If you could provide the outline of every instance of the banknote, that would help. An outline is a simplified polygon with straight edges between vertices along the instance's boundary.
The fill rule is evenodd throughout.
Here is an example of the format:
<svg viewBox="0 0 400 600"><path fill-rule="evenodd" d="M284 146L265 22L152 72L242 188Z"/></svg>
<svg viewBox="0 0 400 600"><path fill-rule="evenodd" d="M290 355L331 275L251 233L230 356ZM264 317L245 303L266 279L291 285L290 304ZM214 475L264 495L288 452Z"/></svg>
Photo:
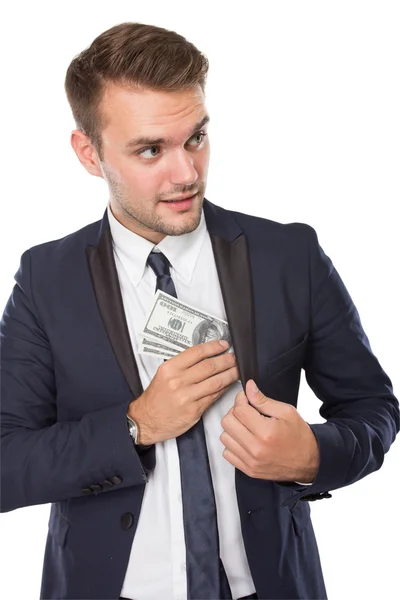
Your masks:
<svg viewBox="0 0 400 600"><path fill-rule="evenodd" d="M144 336L139 343L139 353L142 353L144 351L144 347L151 348L159 353L165 351L169 354L177 354L181 350L176 347L171 346L173 345L161 344L157 338L151 339L150 336Z"/></svg>
<svg viewBox="0 0 400 600"><path fill-rule="evenodd" d="M163 345L166 352L180 352L194 345L213 340L226 340L232 346L231 336L227 322L204 311L188 304L158 289L152 307L146 319L144 327L140 335L142 339ZM147 344L146 348L153 347Z"/></svg>
<svg viewBox="0 0 400 600"><path fill-rule="evenodd" d="M176 354L165 352L167 351L161 351L156 349L152 347L143 346L140 350L139 348L139 353L142 354L148 355L167 360L172 357L176 356Z"/></svg>
<svg viewBox="0 0 400 600"><path fill-rule="evenodd" d="M140 331L139 335L142 344L146 339L148 345L152 346L155 344L161 346L169 351L182 352L183 348L175 344L165 340L160 340L160 338L154 336L147 333L145 334Z"/></svg>

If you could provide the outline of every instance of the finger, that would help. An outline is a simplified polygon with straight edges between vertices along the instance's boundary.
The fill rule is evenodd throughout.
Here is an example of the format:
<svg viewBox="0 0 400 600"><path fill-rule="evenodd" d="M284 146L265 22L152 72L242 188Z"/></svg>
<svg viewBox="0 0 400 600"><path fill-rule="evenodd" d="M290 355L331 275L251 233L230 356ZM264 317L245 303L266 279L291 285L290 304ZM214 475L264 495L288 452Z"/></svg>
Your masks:
<svg viewBox="0 0 400 600"><path fill-rule="evenodd" d="M183 370L187 369L210 357L221 354L229 348L229 345L226 341L214 340L202 344L198 344L187 349L177 355L168 361L171 364Z"/></svg>
<svg viewBox="0 0 400 600"><path fill-rule="evenodd" d="M264 395L257 387L254 380L248 380L245 387L247 397L251 405L255 408L262 414L266 416L278 418L287 418L287 404L270 398Z"/></svg>
<svg viewBox="0 0 400 600"><path fill-rule="evenodd" d="M238 421L248 429L253 435L260 439L265 435L268 422L267 415L260 414L259 410L251 405L246 395L242 389L236 396L234 404L222 422L224 429L230 433L234 434L235 430L231 428L236 426Z"/></svg>
<svg viewBox="0 0 400 600"><path fill-rule="evenodd" d="M254 448L255 442L255 438L248 428L232 415L229 419L223 420L222 424L224 429L220 437L221 442L230 450L238 456L242 458L243 460L251 454L251 449Z"/></svg>
<svg viewBox="0 0 400 600"><path fill-rule="evenodd" d="M227 419L223 423L224 429L237 440L245 445L246 449L251 452L252 447L254 444L254 437L260 439L264 438L271 425L270 423L271 419L265 417L268 417L262 414L247 401L247 398L245 403L235 403L232 409L231 418ZM250 432L252 438L245 437L239 438L243 435L243 431L240 425Z"/></svg>
<svg viewBox="0 0 400 600"><path fill-rule="evenodd" d="M198 400L202 400L203 398L207 398L216 394L220 397L224 389L231 386L235 382L237 381L239 375L237 367L235 366L227 370L225 370L201 382L195 384L189 387L189 391L193 393L194 397Z"/></svg>
<svg viewBox="0 0 400 600"><path fill-rule="evenodd" d="M225 448L225 449L222 454L225 459L231 464L238 469L250 477L253 477L249 468L243 460L239 458L233 453L229 450Z"/></svg>
<svg viewBox="0 0 400 600"><path fill-rule="evenodd" d="M222 389L215 393L204 398L198 400L198 402L203 412L206 410L213 404L226 392L231 388L232 384L231 382L230 384L222 388Z"/></svg>
<svg viewBox="0 0 400 600"><path fill-rule="evenodd" d="M241 405L248 406L249 404L248 398L243 390L242 390L236 395L235 400L235 406L239 406Z"/></svg>
<svg viewBox="0 0 400 600"><path fill-rule="evenodd" d="M189 383L199 383L230 369L237 366L236 358L233 353L227 353L221 355L208 358L186 370L185 375L185 380Z"/></svg>
<svg viewBox="0 0 400 600"><path fill-rule="evenodd" d="M247 406L243 405L234 405L222 420L221 423L224 430L228 435L245 449L246 453L252 455L257 448L258 443L265 438L266 434L270 431L271 424L269 419L267 419L251 406L248 403Z"/></svg>

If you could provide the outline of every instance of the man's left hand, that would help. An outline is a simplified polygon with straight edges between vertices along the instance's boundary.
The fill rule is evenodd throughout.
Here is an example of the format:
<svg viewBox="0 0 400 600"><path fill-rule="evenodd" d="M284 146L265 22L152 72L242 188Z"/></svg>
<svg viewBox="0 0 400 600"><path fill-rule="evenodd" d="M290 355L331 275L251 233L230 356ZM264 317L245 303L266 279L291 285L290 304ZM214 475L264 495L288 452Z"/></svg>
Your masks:
<svg viewBox="0 0 400 600"><path fill-rule="evenodd" d="M278 481L299 481L303 483L311 483L317 474L319 463L319 453L317 441L309 425L302 418L295 407L286 403L271 399L262 394L256 387L253 380L249 380L246 385L246 394L243 390L237 394L234 405L221 421L224 430L220 438L225 447L223 455L227 461L250 477Z"/></svg>

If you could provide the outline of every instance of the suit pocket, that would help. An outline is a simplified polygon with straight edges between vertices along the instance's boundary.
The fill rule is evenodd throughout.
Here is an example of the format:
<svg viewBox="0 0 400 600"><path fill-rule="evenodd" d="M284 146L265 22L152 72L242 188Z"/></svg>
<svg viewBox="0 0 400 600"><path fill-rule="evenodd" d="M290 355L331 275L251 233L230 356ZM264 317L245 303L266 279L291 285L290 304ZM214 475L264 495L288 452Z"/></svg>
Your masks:
<svg viewBox="0 0 400 600"><path fill-rule="evenodd" d="M271 379L281 373L296 365L302 365L304 360L309 334L307 332L301 342L282 353L278 356L267 362L267 368L268 378Z"/></svg>
<svg viewBox="0 0 400 600"><path fill-rule="evenodd" d="M48 525L50 534L54 539L57 542L62 546L65 546L67 534L70 526L69 522L66 517L62 514L61 509L61 503L54 503L51 507L50 517Z"/></svg>
<svg viewBox="0 0 400 600"><path fill-rule="evenodd" d="M278 517L281 528L287 527L293 531L296 537L300 538L306 528L311 522L309 502L299 502L292 507L282 507ZM276 519L276 513L270 503L261 507L257 507L252 510L247 511L252 524L258 531L271 532L271 519Z"/></svg>

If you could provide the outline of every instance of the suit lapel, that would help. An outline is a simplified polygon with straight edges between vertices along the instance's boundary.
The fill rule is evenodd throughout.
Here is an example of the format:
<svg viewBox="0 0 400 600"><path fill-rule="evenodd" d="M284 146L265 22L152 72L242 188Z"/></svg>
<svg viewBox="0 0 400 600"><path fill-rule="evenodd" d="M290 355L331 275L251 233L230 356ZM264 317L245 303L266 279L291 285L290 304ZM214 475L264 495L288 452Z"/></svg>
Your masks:
<svg viewBox="0 0 400 600"><path fill-rule="evenodd" d="M103 218L99 241L96 246L90 246L86 249L93 286L99 310L112 347L122 371L133 395L136 398L142 394L143 390L130 339L117 272L114 259L111 234L106 213Z"/></svg>
<svg viewBox="0 0 400 600"><path fill-rule="evenodd" d="M258 379L255 320L250 260L246 237L229 212L204 199L204 213L211 241L226 312L238 365L240 377L243 387L249 379ZM93 286L99 310L113 350L123 373L134 397L140 396L143 390L129 335L119 282L114 260L111 234L107 216L105 211L97 244L86 249Z"/></svg>
<svg viewBox="0 0 400 600"><path fill-rule="evenodd" d="M205 216L214 254L221 289L239 371L240 377L243 387L249 379L258 379L258 371L256 351L256 333L250 259L246 237L240 228L229 213L205 200L204 205Z"/></svg>

